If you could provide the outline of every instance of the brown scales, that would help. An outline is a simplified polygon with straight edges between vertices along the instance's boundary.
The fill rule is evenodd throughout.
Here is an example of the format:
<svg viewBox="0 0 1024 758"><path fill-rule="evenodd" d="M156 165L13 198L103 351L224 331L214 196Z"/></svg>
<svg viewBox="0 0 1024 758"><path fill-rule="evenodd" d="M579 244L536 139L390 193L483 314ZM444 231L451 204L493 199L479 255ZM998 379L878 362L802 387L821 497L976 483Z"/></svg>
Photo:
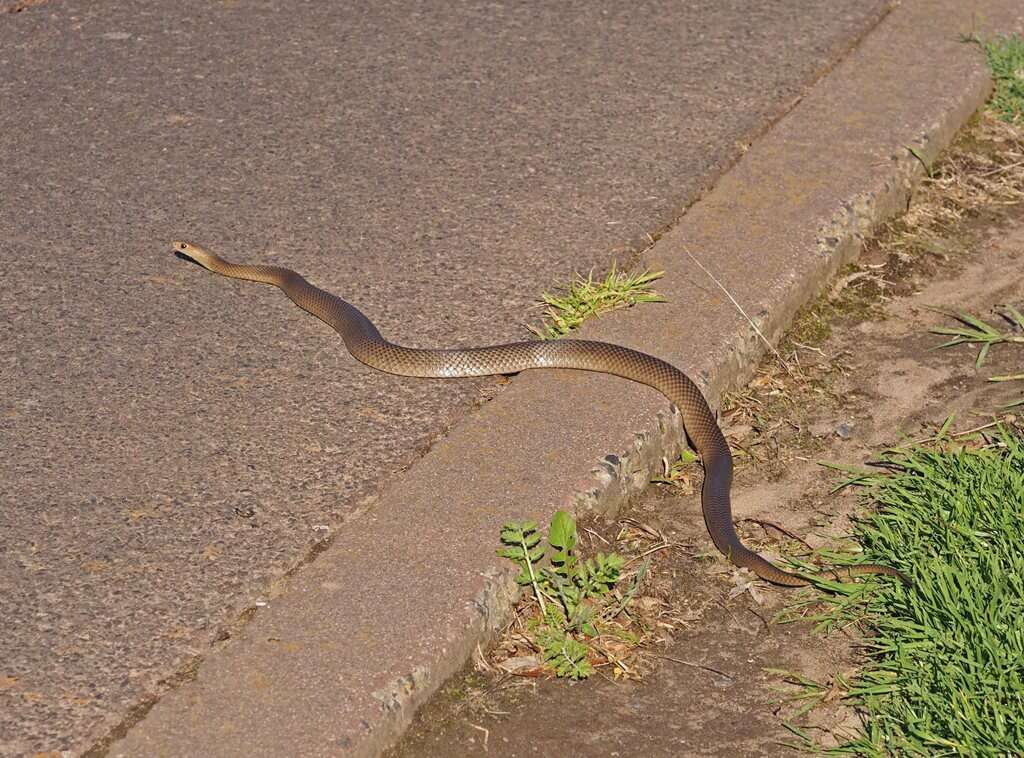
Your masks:
<svg viewBox="0 0 1024 758"><path fill-rule="evenodd" d="M735 565L748 568L764 580L786 586L804 586L812 583L810 578L780 569L742 544L734 528L731 511L732 456L726 441L702 393L687 375L667 362L635 350L608 343L579 340L531 341L468 349L417 349L403 347L386 341L368 319L350 303L312 285L294 271L280 267L232 264L193 243L173 242L175 253L209 270L227 277L269 283L282 289L294 303L338 331L351 355L361 362L380 371L403 376L445 378L508 374L539 368L577 369L611 374L647 385L661 392L681 411L687 434L700 455L705 471L702 499L703 514L713 543ZM818 576L836 581L867 573L894 576L909 586L910 580L895 568L874 564L864 564L853 567L823 570Z"/></svg>

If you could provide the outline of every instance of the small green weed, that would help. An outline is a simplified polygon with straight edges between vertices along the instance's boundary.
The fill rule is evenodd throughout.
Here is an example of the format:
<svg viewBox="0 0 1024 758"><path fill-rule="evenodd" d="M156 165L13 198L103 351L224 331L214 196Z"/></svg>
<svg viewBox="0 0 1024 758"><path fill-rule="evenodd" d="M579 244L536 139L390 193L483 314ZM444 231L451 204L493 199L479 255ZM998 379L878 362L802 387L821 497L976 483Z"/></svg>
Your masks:
<svg viewBox="0 0 1024 758"><path fill-rule="evenodd" d="M564 294L544 293L541 297L542 303L547 306L542 317L543 323L539 326L528 326L529 330L540 339L557 339L578 328L586 319L643 302L664 302L664 298L650 288L650 284L662 276L663 272L644 271L638 274L627 274L619 271L613 266L611 272L602 280L595 280L592 271L585 279L578 273Z"/></svg>
<svg viewBox="0 0 1024 758"><path fill-rule="evenodd" d="M1019 755L1024 743L1024 636L1021 624L1024 607L1024 442L1020 430L999 429L993 437L977 439L972 446L945 437L934 445L887 451L877 465L882 471L867 471L844 484L863 487L864 498L879 509L856 526L857 540L872 559L898 567L913 578L913 588L885 582L842 586L855 589L826 597L824 609L809 617L828 630L859 622L867 630L868 665L852 681L842 682L843 695L861 708L866 731L830 753L866 755ZM798 680L806 699L813 700L821 689ZM852 555L835 559L852 563L860 557Z"/></svg>
<svg viewBox="0 0 1024 758"><path fill-rule="evenodd" d="M934 178L934 173L932 164L927 161L923 153L918 149L911 145L906 145L907 150L922 164L929 179Z"/></svg>
<svg viewBox="0 0 1024 758"><path fill-rule="evenodd" d="M946 311L940 311L960 322L963 326L947 328L937 328L930 330L934 333L950 336L950 340L935 347L940 348L963 344L972 344L981 346L975 362L976 368L980 368L987 356L990 348L994 345L1002 343L1011 343L1024 344L1024 315L1011 305L1007 305L999 314L1009 324L1009 329L998 327L968 313L957 313ZM989 377L990 382L1000 382L1024 380L1024 373ZM1003 410L1024 405L1024 399L1001 406Z"/></svg>
<svg viewBox="0 0 1024 758"><path fill-rule="evenodd" d="M1024 343L1024 316L1013 305L1007 305L999 314L1009 325L1010 329L1000 328L968 313L959 313L938 309L934 309L958 321L963 326L951 327L937 327L930 330L932 333L950 336L949 340L935 347L938 349L963 344L981 345L975 364L977 368L981 367L991 347L1001 343Z"/></svg>
<svg viewBox="0 0 1024 758"><path fill-rule="evenodd" d="M583 679L593 674L591 641L606 632L607 623L621 612L642 579L642 572L638 573L634 586L623 598L614 593L626 559L617 553L600 553L589 559L581 559L577 553L577 526L572 516L563 510L554 514L549 526L546 543L537 523L533 521L509 522L502 527L501 541L505 546L497 551L498 555L513 561L521 568L517 583L531 587L541 613L528 624L528 630L547 667L560 677ZM546 557L549 565L540 566Z"/></svg>

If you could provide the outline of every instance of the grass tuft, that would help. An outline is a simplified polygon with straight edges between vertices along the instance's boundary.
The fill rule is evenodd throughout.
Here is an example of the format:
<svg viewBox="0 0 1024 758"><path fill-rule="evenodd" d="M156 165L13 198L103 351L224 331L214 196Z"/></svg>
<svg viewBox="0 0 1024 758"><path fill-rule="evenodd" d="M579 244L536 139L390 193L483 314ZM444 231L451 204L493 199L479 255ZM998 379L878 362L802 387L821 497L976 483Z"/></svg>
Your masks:
<svg viewBox="0 0 1024 758"><path fill-rule="evenodd" d="M981 43L985 51L994 82L994 91L988 107L1002 120L1008 122L1016 122L1024 117L1024 37L1014 34L998 37Z"/></svg>
<svg viewBox="0 0 1024 758"><path fill-rule="evenodd" d="M969 313L959 313L938 309L934 309L960 322L960 326L950 327L937 327L930 329L932 333L948 336L950 339L936 347L936 349L954 346L962 344L979 345L980 349L974 365L980 369L992 346L1002 343L1024 343L1024 316L1013 305L1007 305L999 314L1009 325L1008 329L1003 329ZM1008 378L999 378L1004 381Z"/></svg>
<svg viewBox="0 0 1024 758"><path fill-rule="evenodd" d="M1019 430L1000 429L992 439L971 447L947 439L933 446L888 451L879 464L884 472L863 474L848 482L865 488L864 496L879 510L856 526L856 537L872 560L895 565L914 579L911 589L887 582L870 583L828 598L824 610L812 617L823 628L836 628L858 620L870 634L864 643L870 662L846 688L846 697L862 708L865 724L864 734L829 752L864 755L1018 755L1024 747L1024 551L1024 443ZM847 556L846 563L862 557Z"/></svg>
<svg viewBox="0 0 1024 758"><path fill-rule="evenodd" d="M941 334L952 337L948 341L937 346L941 348L962 344L981 345L974 366L980 369L992 345L1010 343L1024 344L1024 315L1012 305L1005 305L1002 310L996 312L1008 323L1009 329L1001 329L971 314L937 310L957 320L962 325L955 327L931 329L933 333ZM990 382L1024 381L1024 373L989 377ZM1024 406L1024 399L1001 406L1005 409Z"/></svg>
<svg viewBox="0 0 1024 758"><path fill-rule="evenodd" d="M586 319L643 302L664 302L665 298L651 289L650 284L662 276L663 272L644 271L638 274L629 274L619 271L614 267L603 280L595 280L592 271L585 279L578 273L564 294L544 293L541 297L542 303L547 306L542 317L543 323L539 326L528 326L529 330L538 338L546 340L559 338L578 328Z"/></svg>

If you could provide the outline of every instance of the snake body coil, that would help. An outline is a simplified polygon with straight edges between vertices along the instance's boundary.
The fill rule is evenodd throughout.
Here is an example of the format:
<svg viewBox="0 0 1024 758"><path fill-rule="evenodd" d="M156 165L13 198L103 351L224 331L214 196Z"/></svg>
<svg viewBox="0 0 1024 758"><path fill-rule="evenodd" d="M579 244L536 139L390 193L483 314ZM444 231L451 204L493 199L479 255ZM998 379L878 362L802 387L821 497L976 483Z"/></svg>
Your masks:
<svg viewBox="0 0 1024 758"><path fill-rule="evenodd" d="M267 283L279 287L296 305L325 322L339 333L352 357L375 369L400 376L446 378L509 374L536 368L575 369L612 374L650 386L665 395L682 413L686 431L700 455L706 473L701 496L704 517L714 545L737 566L749 568L761 578L784 586L802 586L811 583L807 577L781 570L742 544L733 526L730 501L732 458L729 446L700 390L682 371L657 358L619 345L585 340L530 341L467 349L413 349L385 341L371 321L347 301L313 286L293 270L273 266L233 264L192 243L173 242L175 253L209 270L228 277ZM863 574L886 574L910 582L894 568L872 564L851 567L824 571L823 577L838 579Z"/></svg>

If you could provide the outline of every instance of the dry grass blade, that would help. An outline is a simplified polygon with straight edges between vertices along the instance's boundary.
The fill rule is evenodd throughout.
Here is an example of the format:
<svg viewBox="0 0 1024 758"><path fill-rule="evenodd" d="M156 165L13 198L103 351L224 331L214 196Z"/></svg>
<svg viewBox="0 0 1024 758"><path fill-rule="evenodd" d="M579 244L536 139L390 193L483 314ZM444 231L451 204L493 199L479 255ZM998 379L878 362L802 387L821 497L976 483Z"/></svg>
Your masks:
<svg viewBox="0 0 1024 758"><path fill-rule="evenodd" d="M711 272L707 267L691 253L688 249L684 248L684 251L691 260L717 285L752 328L755 333L768 349L776 358L783 367L789 370L789 366L774 345L766 338L757 325L750 317L732 294Z"/></svg>

